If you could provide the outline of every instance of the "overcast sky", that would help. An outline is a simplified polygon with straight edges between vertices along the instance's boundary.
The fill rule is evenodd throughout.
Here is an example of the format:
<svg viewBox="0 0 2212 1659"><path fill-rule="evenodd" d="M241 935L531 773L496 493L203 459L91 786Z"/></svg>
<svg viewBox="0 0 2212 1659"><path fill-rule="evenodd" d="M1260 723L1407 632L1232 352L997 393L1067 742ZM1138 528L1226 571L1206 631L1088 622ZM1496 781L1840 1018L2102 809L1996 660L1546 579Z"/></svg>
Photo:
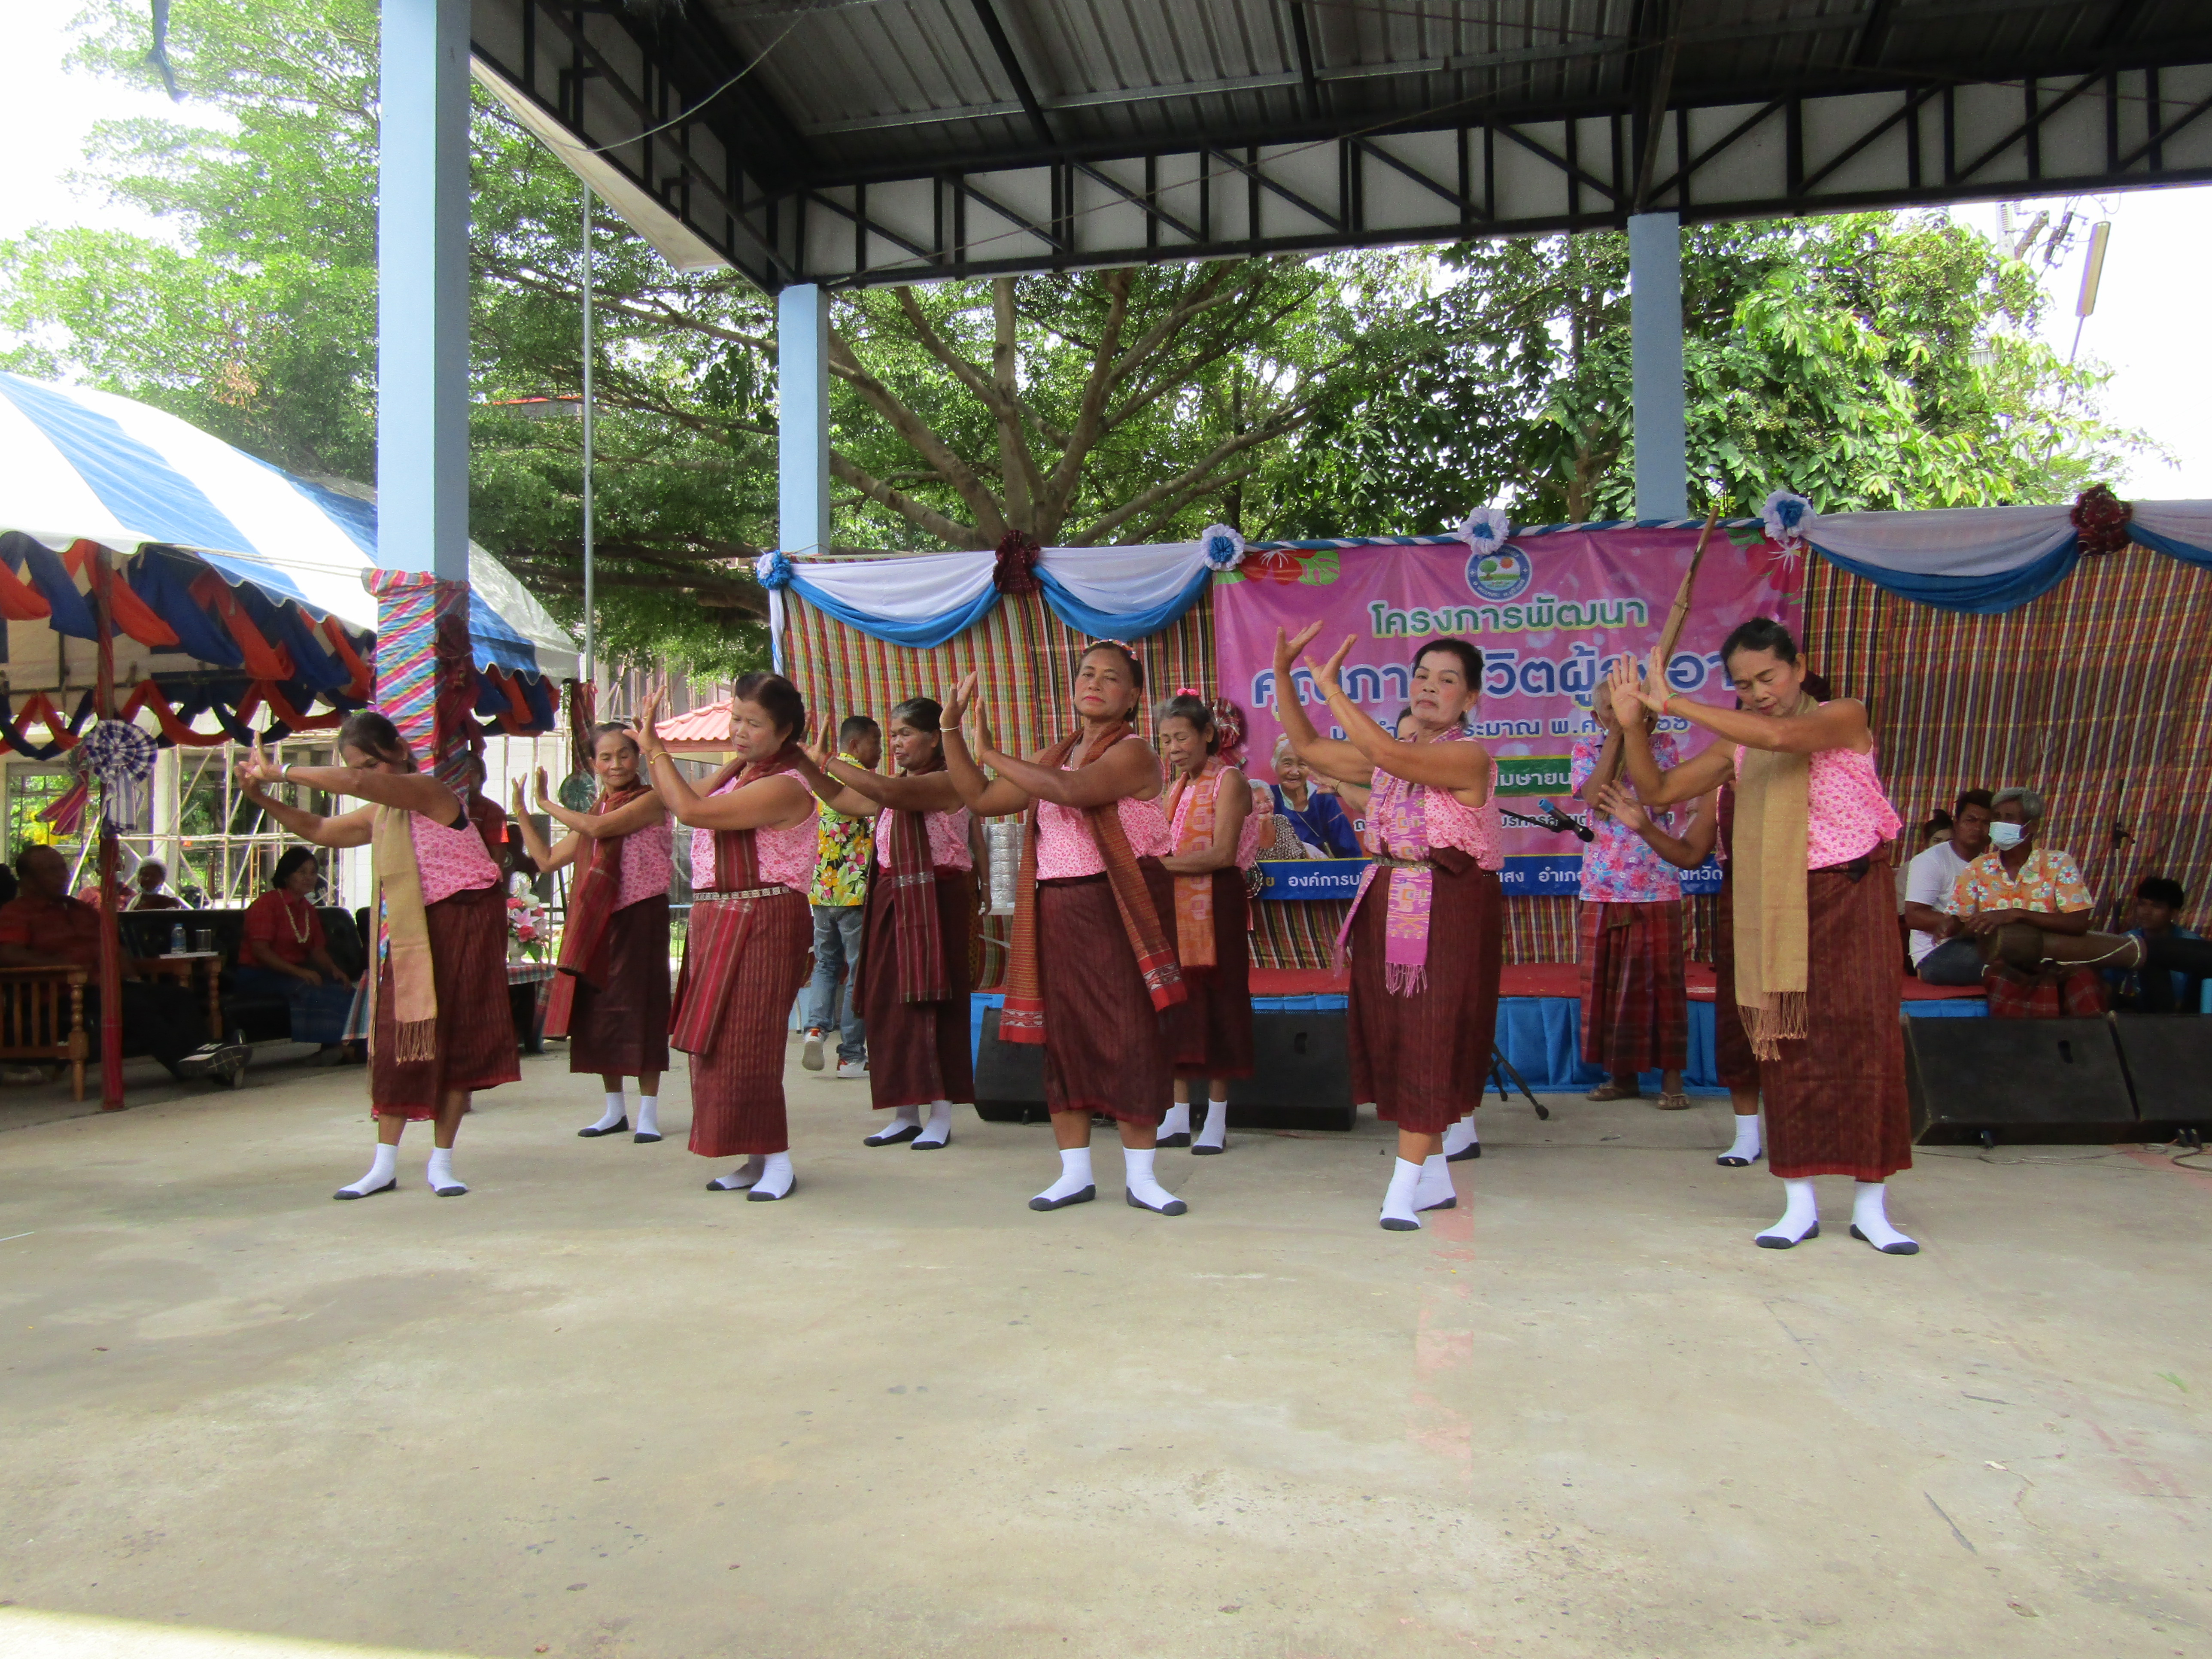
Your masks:
<svg viewBox="0 0 2212 1659"><path fill-rule="evenodd" d="M2081 352L2114 368L2104 405L2118 424L2147 430L2172 454L2175 465L2142 456L2116 486L2124 498L2212 498L2212 418L2206 414L2206 388L2212 381L2212 307L2206 304L2206 272L2212 270L2212 186L2124 192L2075 204L2094 217L2110 216L2113 226L2097 308L2082 330ZM0 3L0 62L9 64L9 97L0 100L0 155L8 157L8 185L0 193L0 238L12 237L33 224L123 226L159 234L160 227L94 194L74 192L64 176L80 165L90 125L105 117L172 113L167 100L63 70L71 6L48 0ZM2081 254L2046 279L2053 296L2045 332L2062 352L2073 347ZM1991 204L1956 209L1959 218L1993 233L1998 210Z"/></svg>

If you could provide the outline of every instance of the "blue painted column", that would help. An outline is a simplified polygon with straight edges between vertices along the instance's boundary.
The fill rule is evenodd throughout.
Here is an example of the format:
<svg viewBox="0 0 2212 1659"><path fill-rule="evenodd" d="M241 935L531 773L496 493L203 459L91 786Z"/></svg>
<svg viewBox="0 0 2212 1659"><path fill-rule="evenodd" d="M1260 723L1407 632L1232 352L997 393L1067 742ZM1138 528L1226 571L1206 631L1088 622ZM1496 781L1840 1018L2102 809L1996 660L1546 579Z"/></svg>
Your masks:
<svg viewBox="0 0 2212 1659"><path fill-rule="evenodd" d="M1679 216L1671 212L1632 216L1627 222L1631 274L1632 380L1636 514L1638 519L1680 520L1687 518L1686 405Z"/></svg>
<svg viewBox="0 0 2212 1659"><path fill-rule="evenodd" d="M828 295L817 284L784 287L778 294L779 532L781 550L793 556L825 553L830 545Z"/></svg>
<svg viewBox="0 0 2212 1659"><path fill-rule="evenodd" d="M469 0L382 0L379 194L379 408L377 470L380 564L383 568L422 571L457 583L468 578L469 260Z"/></svg>

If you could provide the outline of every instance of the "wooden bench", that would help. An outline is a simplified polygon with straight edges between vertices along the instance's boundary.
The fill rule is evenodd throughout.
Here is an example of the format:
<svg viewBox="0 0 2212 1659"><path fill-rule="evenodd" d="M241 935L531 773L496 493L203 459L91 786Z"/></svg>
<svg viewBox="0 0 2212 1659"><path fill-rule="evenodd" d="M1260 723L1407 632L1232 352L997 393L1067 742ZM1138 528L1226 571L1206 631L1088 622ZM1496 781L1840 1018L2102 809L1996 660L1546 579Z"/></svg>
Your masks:
<svg viewBox="0 0 2212 1659"><path fill-rule="evenodd" d="M88 1040L84 1017L84 1004L90 973L82 967L0 967L0 1061L69 1065L74 1100L84 1099Z"/></svg>

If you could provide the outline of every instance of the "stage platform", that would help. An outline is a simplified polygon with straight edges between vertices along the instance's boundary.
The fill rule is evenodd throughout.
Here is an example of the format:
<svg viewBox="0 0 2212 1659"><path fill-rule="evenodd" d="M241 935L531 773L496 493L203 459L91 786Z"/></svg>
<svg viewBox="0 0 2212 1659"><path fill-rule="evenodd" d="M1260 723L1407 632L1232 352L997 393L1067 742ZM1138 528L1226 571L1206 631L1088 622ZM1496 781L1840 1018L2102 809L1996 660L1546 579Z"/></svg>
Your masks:
<svg viewBox="0 0 2212 1659"><path fill-rule="evenodd" d="M1602 1073L1581 1060L1578 969L1572 962L1510 965L1503 969L1497 1044L1531 1088L1540 1092L1586 1090L1601 1081ZM1255 1012L1340 1012L1347 1006L1348 975L1326 969L1255 969L1251 976ZM1685 1087L1693 1095L1726 1096L1716 1075L1714 1048L1714 974L1708 964L1688 964L1688 1058ZM1943 988L1905 979L1901 987L1900 1012L1916 1018L1986 1018L1986 999L1978 988ZM985 1009L1002 1005L1002 992L974 993L971 1004L971 1044L980 1046ZM1642 1079L1646 1092L1656 1093L1659 1079L1656 1072Z"/></svg>

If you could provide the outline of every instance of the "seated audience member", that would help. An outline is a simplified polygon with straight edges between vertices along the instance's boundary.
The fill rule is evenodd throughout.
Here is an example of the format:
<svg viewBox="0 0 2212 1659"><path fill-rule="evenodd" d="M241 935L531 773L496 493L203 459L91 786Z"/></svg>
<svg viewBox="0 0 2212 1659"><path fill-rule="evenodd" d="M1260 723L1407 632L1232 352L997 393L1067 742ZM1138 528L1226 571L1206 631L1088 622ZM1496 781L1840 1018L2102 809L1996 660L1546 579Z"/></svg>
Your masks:
<svg viewBox="0 0 2212 1659"><path fill-rule="evenodd" d="M1948 905L1960 875L1989 848L1989 830L1994 815L1991 796L1986 789L1970 789L1960 793L1948 817L1949 838L1934 841L1910 861L1902 872L1905 885L1903 916L1911 931L1909 947L1915 972L1923 982L1950 986L1980 985L1984 963L1975 939L1965 932Z"/></svg>
<svg viewBox="0 0 2212 1659"><path fill-rule="evenodd" d="M1356 857L1359 850L1351 818L1335 793L1316 787L1313 775L1292 750L1286 737L1275 744L1273 761L1278 782L1269 787L1273 813L1285 820L1297 840L1324 857Z"/></svg>
<svg viewBox="0 0 2212 1659"><path fill-rule="evenodd" d="M2112 991L2114 1006L2147 1012L2197 1012L2201 1009L2203 978L2183 971L2130 969L2106 970L2105 976ZM2186 902L2185 890L2179 882L2163 876L2144 879L2136 888L2131 916L2130 937L2145 939L2198 939L2203 936L2179 923L2179 916Z"/></svg>
<svg viewBox="0 0 2212 1659"><path fill-rule="evenodd" d="M2036 845L2045 805L2039 793L2015 787L1996 793L1990 833L1992 849L1974 860L1958 878L1947 907L1967 936L1978 941L2013 922L2030 924L2049 934L2079 935L2089 932L2094 901L2070 854ZM2000 962L1990 962L1983 970L1991 1018L2041 1018L2102 1013L2105 1005L2102 979L2094 967L2060 963L2033 974Z"/></svg>
<svg viewBox="0 0 2212 1659"><path fill-rule="evenodd" d="M316 856L306 848L294 847L281 856L266 891L246 909L234 983L242 994L283 998L288 1003L292 1041L318 1043L327 1054L343 1043L356 988L329 954L324 927L313 902L321 873Z"/></svg>
<svg viewBox="0 0 2212 1659"><path fill-rule="evenodd" d="M13 967L75 966L92 973L84 995L87 1030L98 1027L101 915L97 908L68 895L69 866L62 854L49 846L33 846L15 860L20 894L0 908L0 965ZM189 990L172 981L145 982L131 978L126 957L119 1012L128 1043L155 1059L180 1080L214 1076L234 1086L251 1053L243 1044L224 1045L205 1042L206 1006Z"/></svg>
<svg viewBox="0 0 2212 1659"><path fill-rule="evenodd" d="M1915 828L1910 842L1913 857L1932 845L1951 841L1954 823L1952 814L1939 807L1934 810L1927 819ZM1895 876L1899 917L1905 915L1910 858L1900 852Z"/></svg>
<svg viewBox="0 0 2212 1659"><path fill-rule="evenodd" d="M1247 817L1256 824L1256 860L1297 860L1327 856L1319 848L1308 846L1299 839L1288 817L1274 809L1274 792L1256 780L1247 780L1250 800Z"/></svg>
<svg viewBox="0 0 2212 1659"><path fill-rule="evenodd" d="M128 908L133 910L181 909L186 908L184 902L167 884L166 866L161 860L149 858L142 860L135 872L137 890Z"/></svg>

